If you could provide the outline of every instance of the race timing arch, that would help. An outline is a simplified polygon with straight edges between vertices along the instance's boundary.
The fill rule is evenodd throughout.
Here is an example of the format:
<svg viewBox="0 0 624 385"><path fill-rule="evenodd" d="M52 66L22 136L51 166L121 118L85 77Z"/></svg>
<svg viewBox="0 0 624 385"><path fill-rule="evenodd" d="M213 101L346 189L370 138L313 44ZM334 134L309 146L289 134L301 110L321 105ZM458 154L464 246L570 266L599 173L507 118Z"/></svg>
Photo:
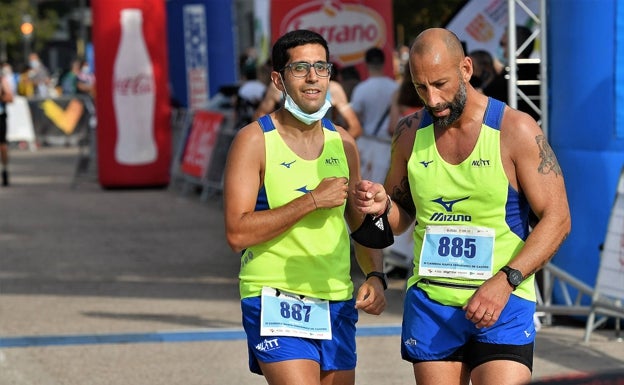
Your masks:
<svg viewBox="0 0 624 385"><path fill-rule="evenodd" d="M601 248L604 241L621 171L624 164L624 3L613 0L594 1L590 0L548 0L548 42L549 113L549 139L564 173L572 218L572 231L552 261L557 266L589 285L594 287L600 262Z"/></svg>

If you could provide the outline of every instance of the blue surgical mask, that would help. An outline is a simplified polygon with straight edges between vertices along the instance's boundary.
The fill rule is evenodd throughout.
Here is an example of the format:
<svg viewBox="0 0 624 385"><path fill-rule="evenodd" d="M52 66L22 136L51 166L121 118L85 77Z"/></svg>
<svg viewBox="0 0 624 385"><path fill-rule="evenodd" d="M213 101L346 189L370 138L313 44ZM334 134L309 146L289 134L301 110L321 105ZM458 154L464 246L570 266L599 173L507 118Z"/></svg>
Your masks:
<svg viewBox="0 0 624 385"><path fill-rule="evenodd" d="M331 103L326 98L324 104L317 112L310 114L303 111L294 101L287 92L283 80L280 74L280 78L284 87L285 99L284 108L288 111L297 119L306 125L310 125L318 121L323 118L331 106Z"/></svg>

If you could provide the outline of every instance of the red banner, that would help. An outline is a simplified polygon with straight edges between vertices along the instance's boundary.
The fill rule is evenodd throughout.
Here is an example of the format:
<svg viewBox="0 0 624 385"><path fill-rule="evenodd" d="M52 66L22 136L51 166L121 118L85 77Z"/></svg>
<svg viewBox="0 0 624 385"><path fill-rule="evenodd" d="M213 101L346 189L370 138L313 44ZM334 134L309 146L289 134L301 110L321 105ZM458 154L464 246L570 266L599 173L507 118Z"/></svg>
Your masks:
<svg viewBox="0 0 624 385"><path fill-rule="evenodd" d="M374 47L379 47L384 51L386 58L384 71L387 75L394 78L393 62L392 58L394 49L392 7L392 1L366 0L342 0L338 1L314 0L271 0L271 21L272 43L286 32L298 29L308 29L320 33L328 42L331 61L341 68L354 65L360 73L363 79L368 76L364 66L364 55L367 49Z"/></svg>
<svg viewBox="0 0 624 385"><path fill-rule="evenodd" d="M171 134L167 47L165 1L161 0L92 0L91 4L93 15L93 35L97 89L96 107L98 120L97 132L98 170L100 184L105 187L159 186L168 184L171 155Z"/></svg>
<svg viewBox="0 0 624 385"><path fill-rule="evenodd" d="M197 111L194 115L189 137L187 142L182 161L181 170L187 174L202 179L206 177L211 160L214 148L218 137L220 125L225 117L221 114L208 111Z"/></svg>

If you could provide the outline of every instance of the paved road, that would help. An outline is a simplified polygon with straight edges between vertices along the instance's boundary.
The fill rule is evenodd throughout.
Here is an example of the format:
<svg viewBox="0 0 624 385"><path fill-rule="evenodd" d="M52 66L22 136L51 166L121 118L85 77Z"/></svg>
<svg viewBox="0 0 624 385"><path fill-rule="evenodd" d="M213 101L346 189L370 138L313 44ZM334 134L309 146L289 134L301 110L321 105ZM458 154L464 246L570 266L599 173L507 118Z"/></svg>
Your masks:
<svg viewBox="0 0 624 385"><path fill-rule="evenodd" d="M78 154L77 148L46 147L33 152L15 149L11 153L11 187L0 189L0 385L148 385L265 384L263 378L249 373L246 366L246 350L241 329L237 285L238 257L225 245L220 196L202 203L195 194L181 195L178 188L104 190L88 175L81 177L72 189ZM582 344L583 324L546 326L538 333L534 377L538 379L557 375L624 368L624 343L614 341L614 330L600 330L594 333L589 345ZM413 384L411 366L399 359L399 329L404 281L393 278L388 293L389 307L382 316L361 315L357 384ZM358 283L363 279L357 272L353 275Z"/></svg>

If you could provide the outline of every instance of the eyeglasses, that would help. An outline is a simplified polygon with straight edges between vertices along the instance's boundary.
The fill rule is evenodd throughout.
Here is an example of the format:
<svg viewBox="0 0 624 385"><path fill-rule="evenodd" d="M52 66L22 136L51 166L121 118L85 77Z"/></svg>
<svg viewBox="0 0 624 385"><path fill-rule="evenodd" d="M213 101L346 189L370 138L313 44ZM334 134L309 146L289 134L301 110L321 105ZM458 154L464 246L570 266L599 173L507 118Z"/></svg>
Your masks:
<svg viewBox="0 0 624 385"><path fill-rule="evenodd" d="M285 66L282 70L289 68L293 76L300 78L306 77L310 72L311 67L315 67L314 68L316 75L323 78L328 78L331 74L332 64L325 62L319 61L314 63L302 62L294 62L289 64Z"/></svg>

